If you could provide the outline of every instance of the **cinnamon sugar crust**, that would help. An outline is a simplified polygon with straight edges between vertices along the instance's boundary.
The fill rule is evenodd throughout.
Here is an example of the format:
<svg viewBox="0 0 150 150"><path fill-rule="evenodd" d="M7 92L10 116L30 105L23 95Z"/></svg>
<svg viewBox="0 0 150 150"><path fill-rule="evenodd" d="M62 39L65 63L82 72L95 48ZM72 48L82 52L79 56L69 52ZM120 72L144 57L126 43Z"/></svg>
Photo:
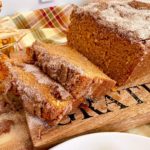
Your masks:
<svg viewBox="0 0 150 150"><path fill-rule="evenodd" d="M90 61L75 50L65 45L47 44L38 41L33 44L32 49L34 54L34 58L35 62L45 73L58 82L77 99L83 97L87 98L92 98L97 100L104 94L108 91L115 85L115 81L114 81L107 76L97 67L90 62Z"/></svg>
<svg viewBox="0 0 150 150"><path fill-rule="evenodd" d="M0 75L5 74L5 78L3 83L1 80L1 83L6 90L8 90L4 92L11 92L15 95L17 95L22 99L25 110L29 112L29 113L38 117L46 121L51 125L53 125L58 124L60 120L72 110L72 106L75 100L65 89L44 75L35 66L23 65L23 67L19 66L20 67L13 65L13 64L10 59L6 58L8 57L2 58L1 56L0 62L0 66L3 66L8 72L7 76L5 71L4 73L4 70L0 70ZM6 82L6 80L9 85L10 86L7 86Z"/></svg>
<svg viewBox="0 0 150 150"><path fill-rule="evenodd" d="M134 80L146 74L150 73L150 64L149 60L150 54L150 11L149 7L150 3L141 0L142 2L137 1L129 1L125 2L117 1L113 1L98 3L92 3L86 6L80 7L75 7L72 13L71 18L71 22L68 33L67 37L68 39L68 43L71 47L75 48L95 64L101 68L105 73L113 79L117 81L118 85L125 84Z"/></svg>

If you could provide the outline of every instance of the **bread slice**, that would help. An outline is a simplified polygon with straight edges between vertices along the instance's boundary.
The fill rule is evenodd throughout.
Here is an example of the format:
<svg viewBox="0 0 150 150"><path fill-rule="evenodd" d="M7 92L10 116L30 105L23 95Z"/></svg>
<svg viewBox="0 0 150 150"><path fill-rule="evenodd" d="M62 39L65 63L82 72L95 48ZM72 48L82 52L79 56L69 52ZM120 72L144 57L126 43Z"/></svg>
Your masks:
<svg viewBox="0 0 150 150"><path fill-rule="evenodd" d="M38 41L37 41L32 45L33 54L35 62L38 66L42 68L42 70L52 78L58 82L77 99L83 97L90 98L98 100L101 96L111 89L115 84L115 81L114 81L107 76L97 67L90 62L87 58L83 56L75 50L69 47L64 45L48 44L43 43Z"/></svg>
<svg viewBox="0 0 150 150"><path fill-rule="evenodd" d="M5 55L1 55L0 60L0 74L1 92L6 93L11 92L15 95L17 95L21 97L24 106L26 111L27 111L31 114L36 116L46 121L51 125L53 125L58 124L60 120L72 110L72 106L74 102L75 104L75 99L62 87L58 84L42 73L37 67L33 65L23 64L19 66L14 65L9 58L8 59Z"/></svg>
<svg viewBox="0 0 150 150"><path fill-rule="evenodd" d="M91 3L86 6L80 7L75 7L72 13L71 18L71 23L69 27L68 36L68 44L72 47L77 49L81 53L85 56L91 61L98 66L103 69L104 72L118 83L118 85L122 85L133 81L150 73L150 10L150 2L144 0L124 1L125 2L119 1L105 1L98 3Z"/></svg>

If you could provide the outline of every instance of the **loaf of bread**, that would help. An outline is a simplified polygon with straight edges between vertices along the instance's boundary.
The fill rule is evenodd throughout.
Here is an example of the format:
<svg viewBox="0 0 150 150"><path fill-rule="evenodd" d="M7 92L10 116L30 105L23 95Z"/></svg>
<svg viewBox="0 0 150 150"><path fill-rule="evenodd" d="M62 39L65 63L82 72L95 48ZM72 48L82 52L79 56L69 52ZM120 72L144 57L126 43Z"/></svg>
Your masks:
<svg viewBox="0 0 150 150"><path fill-rule="evenodd" d="M46 121L51 125L55 125L59 123L60 120L72 110L73 105L76 102L74 98L61 86L52 80L40 71L40 69L33 65L27 64L21 64L20 66L14 65L12 61L10 59L3 55L1 55L0 60L0 77L1 93L5 94L7 93L11 93L15 95L20 97L23 103L25 110L29 112L29 113L42 119Z"/></svg>
<svg viewBox="0 0 150 150"><path fill-rule="evenodd" d="M100 97L108 91L115 85L115 81L114 81L107 76L97 67L81 54L75 50L69 47L64 45L48 44L43 43L38 41L33 44L32 48L34 55L33 53L35 63L47 74L53 79L60 83L64 88L72 94L74 98L78 99L83 97L88 98L99 100Z"/></svg>
<svg viewBox="0 0 150 150"><path fill-rule="evenodd" d="M68 36L68 42L71 47L75 48L95 64L99 66L107 75L118 82L118 85L120 85L131 82L149 73L150 73L150 3L144 0L142 1L138 0L123 2L119 2L115 1L92 3L86 6L80 7L75 7L72 13L71 18L71 23L69 27Z"/></svg>

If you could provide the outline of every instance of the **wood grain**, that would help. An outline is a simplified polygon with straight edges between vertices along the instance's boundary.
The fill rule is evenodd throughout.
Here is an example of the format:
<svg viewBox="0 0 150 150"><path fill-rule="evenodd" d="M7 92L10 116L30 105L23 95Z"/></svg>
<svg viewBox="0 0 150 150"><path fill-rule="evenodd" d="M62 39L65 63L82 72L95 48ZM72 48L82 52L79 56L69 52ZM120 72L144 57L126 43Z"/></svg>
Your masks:
<svg viewBox="0 0 150 150"><path fill-rule="evenodd" d="M150 81L150 74L130 84L123 87L119 87L113 91L102 97L103 102L105 99L107 107L101 108L100 101L95 102L91 100L87 100L87 103L83 105L78 109L73 112L63 120L59 125L55 127L51 127L47 124L36 118L34 118L28 114L26 115L29 128L31 136L33 143L36 148L50 147L68 139L82 134L94 132L99 131L124 131L135 127L141 125L146 124L150 122ZM138 84L141 80L144 84Z"/></svg>

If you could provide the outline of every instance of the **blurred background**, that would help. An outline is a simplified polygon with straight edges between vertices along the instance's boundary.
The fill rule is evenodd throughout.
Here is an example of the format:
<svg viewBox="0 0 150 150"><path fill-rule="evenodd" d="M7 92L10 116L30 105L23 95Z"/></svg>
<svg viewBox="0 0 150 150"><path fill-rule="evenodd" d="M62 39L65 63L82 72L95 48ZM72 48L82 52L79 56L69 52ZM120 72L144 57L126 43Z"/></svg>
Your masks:
<svg viewBox="0 0 150 150"><path fill-rule="evenodd" d="M10 15L11 15L17 12L24 11L32 10L40 8L43 8L56 5L63 5L71 3L78 4L80 5L85 3L89 0L3 0L3 5L2 9L1 16Z"/></svg>

